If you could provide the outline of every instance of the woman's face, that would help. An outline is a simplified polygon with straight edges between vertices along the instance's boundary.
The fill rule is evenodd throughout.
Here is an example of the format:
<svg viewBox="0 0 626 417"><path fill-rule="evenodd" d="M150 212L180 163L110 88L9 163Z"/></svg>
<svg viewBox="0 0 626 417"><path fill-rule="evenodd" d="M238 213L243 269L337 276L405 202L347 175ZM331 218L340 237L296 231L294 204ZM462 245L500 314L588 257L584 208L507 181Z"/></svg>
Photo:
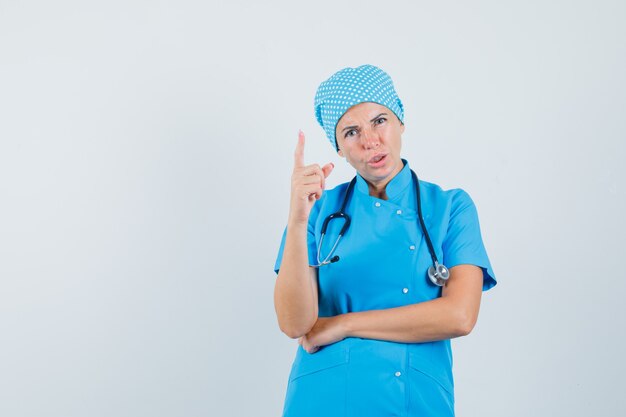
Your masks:
<svg viewBox="0 0 626 417"><path fill-rule="evenodd" d="M383 187L404 167L400 157L401 145L401 136L405 127L393 112L386 107L376 103L364 102L351 107L341 118L336 127L336 137L339 147L339 155L347 160L359 173L364 179L377 188Z"/></svg>

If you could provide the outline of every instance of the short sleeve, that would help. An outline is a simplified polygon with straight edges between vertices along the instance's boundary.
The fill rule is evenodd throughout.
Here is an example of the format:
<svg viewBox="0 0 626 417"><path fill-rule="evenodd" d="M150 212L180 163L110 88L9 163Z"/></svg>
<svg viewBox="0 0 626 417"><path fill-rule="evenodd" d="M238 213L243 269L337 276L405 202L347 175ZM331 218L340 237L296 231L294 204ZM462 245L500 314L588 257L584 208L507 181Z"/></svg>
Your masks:
<svg viewBox="0 0 626 417"><path fill-rule="evenodd" d="M475 205L468 193L461 189L456 189L452 199L452 205L449 223L447 232L443 242L443 263L447 268L451 268L457 265L464 264L472 264L480 267L483 272L483 291L486 291L495 286L497 282L482 240L478 216Z"/></svg>
<svg viewBox="0 0 626 417"><path fill-rule="evenodd" d="M313 226L309 220L307 238L308 257L309 259L309 265L316 265L317 253L316 241ZM282 237L277 257L274 268L275 273L278 274L282 260L283 254L287 233L288 231L286 226L285 228Z"/></svg>

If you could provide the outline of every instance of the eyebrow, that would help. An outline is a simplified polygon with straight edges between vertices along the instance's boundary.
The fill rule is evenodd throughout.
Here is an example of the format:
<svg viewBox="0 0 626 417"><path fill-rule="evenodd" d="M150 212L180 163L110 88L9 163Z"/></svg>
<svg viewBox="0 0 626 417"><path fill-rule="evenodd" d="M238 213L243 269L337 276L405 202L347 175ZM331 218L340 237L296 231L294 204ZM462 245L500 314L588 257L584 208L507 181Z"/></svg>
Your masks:
<svg viewBox="0 0 626 417"><path fill-rule="evenodd" d="M378 118L383 115L387 115L388 114L384 112L379 114L370 120L370 122L372 122L376 120ZM359 127L355 125L356 126L348 126L342 129L342 132L348 129L351 129Z"/></svg>

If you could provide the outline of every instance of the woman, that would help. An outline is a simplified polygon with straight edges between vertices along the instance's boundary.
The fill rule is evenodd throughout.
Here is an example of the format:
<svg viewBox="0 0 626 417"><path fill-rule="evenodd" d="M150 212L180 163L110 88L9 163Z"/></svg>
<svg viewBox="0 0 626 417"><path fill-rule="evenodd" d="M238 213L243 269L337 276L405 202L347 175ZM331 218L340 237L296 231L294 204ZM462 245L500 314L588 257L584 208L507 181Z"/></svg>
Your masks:
<svg viewBox="0 0 626 417"><path fill-rule="evenodd" d="M283 416L454 416L454 396L450 339L469 334L476 322L482 293L497 284L482 241L476 209L469 195L461 189L443 190L435 184L419 180L401 156L401 136L405 131L403 106L388 75L376 66L364 65L359 67L342 69L320 85L315 98L315 115L334 148L357 172L354 180L325 191L325 181L334 165L304 165L304 135L300 132L295 154L289 216L276 263L275 305L280 329L291 338L298 338L299 345L289 378ZM325 219L340 210L343 214L332 216L322 237Z"/></svg>

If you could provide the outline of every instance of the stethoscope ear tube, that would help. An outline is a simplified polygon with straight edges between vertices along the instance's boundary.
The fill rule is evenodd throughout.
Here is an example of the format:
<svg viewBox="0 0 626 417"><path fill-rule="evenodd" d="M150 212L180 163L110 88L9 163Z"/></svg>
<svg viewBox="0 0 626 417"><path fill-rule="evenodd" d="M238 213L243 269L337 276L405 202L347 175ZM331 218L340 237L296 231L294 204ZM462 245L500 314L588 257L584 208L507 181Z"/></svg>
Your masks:
<svg viewBox="0 0 626 417"><path fill-rule="evenodd" d="M348 228L350 224L351 220L349 216L343 212L337 212L329 215L325 220L323 224L321 233L324 234L326 233L328 224L331 220L338 218L342 218L344 219L344 223L339 233L339 236L343 236Z"/></svg>
<svg viewBox="0 0 626 417"><path fill-rule="evenodd" d="M349 227L351 222L351 219L349 215L345 213L345 208L349 197L356 183L356 176L350 183L346 191L342 206L340 210L327 216L322 225L320 242L319 242L317 254L317 265L312 265L310 266L318 267L339 261L339 256L333 256L336 248L341 238L345 233ZM326 234L328 225L331 220L340 218L343 219L344 223L338 235L338 236L329 253L323 261L321 258L321 249L324 238Z"/></svg>

